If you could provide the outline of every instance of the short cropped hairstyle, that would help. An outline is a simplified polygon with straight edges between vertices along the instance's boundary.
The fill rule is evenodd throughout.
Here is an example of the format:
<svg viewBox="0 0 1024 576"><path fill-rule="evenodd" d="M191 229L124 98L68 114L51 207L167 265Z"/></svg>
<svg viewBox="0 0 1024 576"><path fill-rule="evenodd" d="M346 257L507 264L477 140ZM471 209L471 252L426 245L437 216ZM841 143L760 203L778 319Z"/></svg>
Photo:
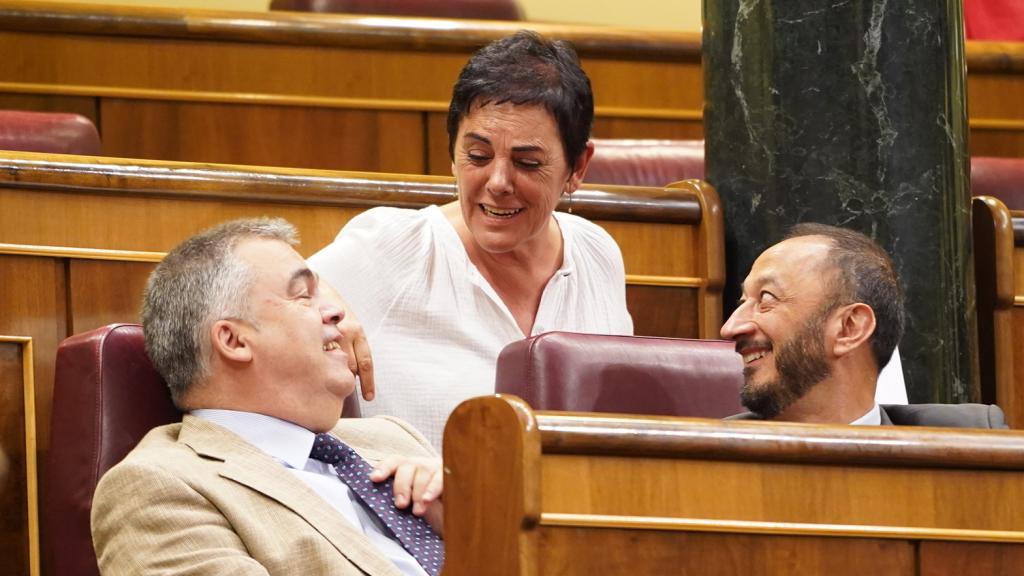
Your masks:
<svg viewBox="0 0 1024 576"><path fill-rule="evenodd" d="M150 275L144 295L142 319L146 350L152 362L169 387L174 404L181 408L181 402L189 388L209 375L209 361L212 351L209 332L214 322L227 318L246 320L249 316L248 295L253 279L251 271L244 261L234 255L234 248L243 240L253 238L279 240L292 245L297 244L297 234L294 227L283 219L259 218L227 222L188 239L172 250Z"/></svg>
<svg viewBox="0 0 1024 576"><path fill-rule="evenodd" d="M794 226L786 235L786 239L808 236L822 236L831 240L830 256L837 272L836 284L833 288L833 297L836 304L860 302L870 306L875 315L876 327L871 339L871 349L879 371L888 363L904 332L905 314L901 281L890 256L871 239L862 233L847 229L816 223L805 223Z"/></svg>
<svg viewBox="0 0 1024 576"><path fill-rule="evenodd" d="M524 30L489 44L476 52L462 70L454 87L449 109L447 123L450 157L454 160L454 149L459 127L474 105L479 106L488 104L541 105L552 115L558 127L567 163L573 170L589 139L594 115L593 96L590 81L580 66L574 48L567 41L550 41L531 31Z"/></svg>

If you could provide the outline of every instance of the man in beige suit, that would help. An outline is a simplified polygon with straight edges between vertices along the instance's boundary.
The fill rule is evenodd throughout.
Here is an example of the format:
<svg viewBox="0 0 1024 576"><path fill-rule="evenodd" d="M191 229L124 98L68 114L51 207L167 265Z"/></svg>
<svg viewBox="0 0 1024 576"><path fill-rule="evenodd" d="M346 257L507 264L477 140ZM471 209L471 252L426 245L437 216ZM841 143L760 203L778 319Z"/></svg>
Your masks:
<svg viewBox="0 0 1024 576"><path fill-rule="evenodd" d="M142 314L148 354L167 383L177 406L187 413L181 423L155 429L98 484L92 511L93 539L102 573L108 574L436 574L436 568L424 563L366 503L335 466L309 457L318 433L329 431L375 468L369 476L375 483L394 476L394 504L428 520L440 532L442 479L439 460L426 440L408 425L388 417L338 420L344 398L355 389L337 325L344 314L324 296L316 277L294 249L295 230L281 219L233 221L190 239L171 252L150 277ZM437 537L419 519L402 520L418 524L437 542Z"/></svg>

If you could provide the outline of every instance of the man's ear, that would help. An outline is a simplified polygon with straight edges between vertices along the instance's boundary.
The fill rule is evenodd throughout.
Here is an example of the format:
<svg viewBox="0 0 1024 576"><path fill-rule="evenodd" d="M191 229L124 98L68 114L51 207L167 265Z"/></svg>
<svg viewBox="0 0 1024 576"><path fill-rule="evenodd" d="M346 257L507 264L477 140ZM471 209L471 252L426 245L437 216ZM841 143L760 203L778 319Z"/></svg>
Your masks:
<svg viewBox="0 0 1024 576"><path fill-rule="evenodd" d="M226 361L235 362L252 362L252 349L249 343L245 327L237 321L223 319L215 322L211 328L212 353Z"/></svg>
<svg viewBox="0 0 1024 576"><path fill-rule="evenodd" d="M838 357L844 356L868 343L875 330L876 324L874 313L870 306L863 303L855 303L840 307L835 318L836 336L833 346L833 353Z"/></svg>
<svg viewBox="0 0 1024 576"><path fill-rule="evenodd" d="M574 168L567 183L564 192L571 194L577 190L582 183L589 163L594 153L595 148L592 141L588 141L584 149L578 157Z"/></svg>

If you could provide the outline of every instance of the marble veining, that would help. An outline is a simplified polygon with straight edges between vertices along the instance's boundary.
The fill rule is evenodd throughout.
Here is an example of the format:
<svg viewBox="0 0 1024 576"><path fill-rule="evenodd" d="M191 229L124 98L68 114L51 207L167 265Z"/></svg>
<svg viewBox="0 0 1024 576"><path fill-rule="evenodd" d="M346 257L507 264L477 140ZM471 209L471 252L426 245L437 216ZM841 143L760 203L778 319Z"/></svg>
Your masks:
<svg viewBox="0 0 1024 576"><path fill-rule="evenodd" d="M970 398L976 374L973 280L970 276L970 207L966 181L966 122L961 21L955 17L961 0L839 0L825 4L819 0L704 0L704 38L706 177L720 192L726 224L727 277L725 296L728 312L755 257L797 221L818 221L856 228L877 239L892 255L906 287L908 329L901 348L912 401L952 401Z"/></svg>

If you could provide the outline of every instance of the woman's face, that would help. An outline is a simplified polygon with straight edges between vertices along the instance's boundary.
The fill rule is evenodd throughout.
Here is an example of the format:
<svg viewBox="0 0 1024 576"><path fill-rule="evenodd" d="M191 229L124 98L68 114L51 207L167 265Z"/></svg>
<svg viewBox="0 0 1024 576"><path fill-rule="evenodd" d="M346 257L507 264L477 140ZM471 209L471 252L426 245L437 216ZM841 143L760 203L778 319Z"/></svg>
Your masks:
<svg viewBox="0 0 1024 576"><path fill-rule="evenodd" d="M579 186L592 149L590 145L574 172L570 169L555 120L542 106L532 105L518 106L506 103L497 105L471 106L469 114L461 121L454 148L453 173L456 178L463 219L477 245L489 253L501 253L519 250L531 250L535 242L543 242L554 209L563 193L571 193Z"/></svg>

